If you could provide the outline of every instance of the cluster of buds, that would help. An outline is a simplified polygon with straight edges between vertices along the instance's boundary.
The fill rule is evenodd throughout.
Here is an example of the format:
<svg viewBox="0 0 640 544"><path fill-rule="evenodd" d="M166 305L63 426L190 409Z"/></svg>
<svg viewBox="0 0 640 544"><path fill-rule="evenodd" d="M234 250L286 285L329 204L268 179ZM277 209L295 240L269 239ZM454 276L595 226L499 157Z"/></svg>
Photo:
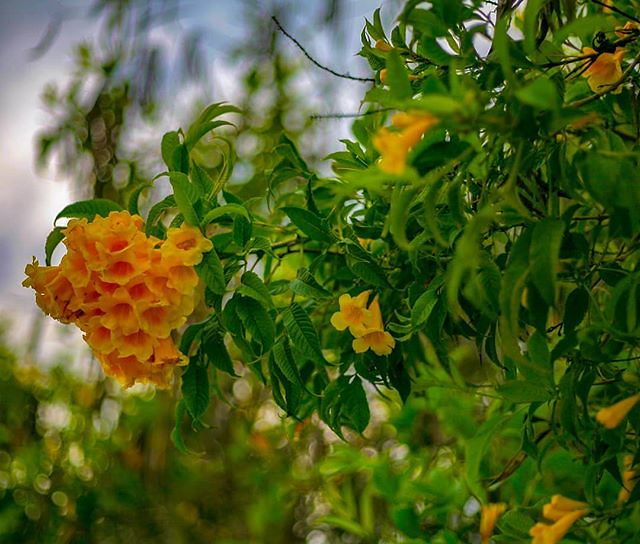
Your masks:
<svg viewBox="0 0 640 544"><path fill-rule="evenodd" d="M194 267L212 247L212 243L196 228L186 225L168 230L166 241L144 234L142 217L123 212L111 212L107 218L97 217L89 223L86 219L72 219L63 232L67 251L58 266L40 266L35 258L26 268L27 278L22 285L35 289L37 305L48 315L64 323L74 323L84 332L84 338L100 362L106 375L113 377L127 388L137 382L152 383L160 387L168 387L172 381L174 367L187 364L187 358L177 348L171 336L172 332L185 324L187 317L193 312L199 279Z"/></svg>
<svg viewBox="0 0 640 544"><path fill-rule="evenodd" d="M365 291L354 297L344 293L339 299L340 310L332 315L331 324L339 331L343 331L348 328L350 333L354 336L352 347L356 353L364 353L370 349L377 355L381 356L390 354L395 346L395 339L385 330L377 295L367 308L367 303L370 291Z"/></svg>

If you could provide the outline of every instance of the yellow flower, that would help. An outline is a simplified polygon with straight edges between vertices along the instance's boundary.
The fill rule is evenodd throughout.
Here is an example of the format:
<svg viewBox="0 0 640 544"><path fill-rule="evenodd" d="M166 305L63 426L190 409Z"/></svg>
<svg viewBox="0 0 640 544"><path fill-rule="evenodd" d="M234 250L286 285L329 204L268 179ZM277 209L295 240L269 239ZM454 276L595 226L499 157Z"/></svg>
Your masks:
<svg viewBox="0 0 640 544"><path fill-rule="evenodd" d="M377 295L368 308L371 317L366 318L363 323L365 330L354 339L352 343L353 350L357 353L363 353L370 349L379 356L390 354L395 346L395 340L386 330L385 332Z"/></svg>
<svg viewBox="0 0 640 544"><path fill-rule="evenodd" d="M553 495L551 501L543 506L543 516L547 519L554 521L557 521L563 517L568 513L578 510L583 510L587 508L589 504L582 502L573 500L560 495Z"/></svg>
<svg viewBox="0 0 640 544"><path fill-rule="evenodd" d="M506 509L506 504L502 503L492 503L483 506L481 510L480 530L481 540L482 544L488 544L493 533L493 530L498 518Z"/></svg>
<svg viewBox="0 0 640 544"><path fill-rule="evenodd" d="M623 486L618 495L617 504L620 505L627 501L631 493L637 482L638 476L637 471L631 467L633 467L633 455L626 455L624 458L624 469L622 476L623 482Z"/></svg>
<svg viewBox="0 0 640 544"><path fill-rule="evenodd" d="M366 309L367 302L370 291L367 290L352 298L349 294L344 294L340 296L339 301L340 311L333 314L330 320L331 324L339 331L343 331L348 328L352 335L357 336L365 331L364 321L370 316L370 311Z"/></svg>
<svg viewBox="0 0 640 544"><path fill-rule="evenodd" d="M581 76L588 78L588 84L592 91L596 93L602 93L607 91L609 86L617 82L622 76L622 72L621 61L625 53L625 49L617 48L614 53L602 53L598 55L596 59ZM592 55L598 53L590 48L583 48L583 55ZM623 88L619 87L612 91L615 94L620 93Z"/></svg>
<svg viewBox="0 0 640 544"><path fill-rule="evenodd" d="M202 261L202 255L212 249L213 245L211 241L202 235L199 229L190 225L184 224L178 228L170 228L167 232L167 240L163 243L161 251L163 259L168 262L190 266L198 264Z"/></svg>
<svg viewBox="0 0 640 544"><path fill-rule="evenodd" d="M551 501L543 506L543 517L556 522L551 525L539 522L534 525L529 531L529 535L533 537L532 544L554 544L560 541L574 523L588 512L588 504L583 502L573 500L560 495L554 495L551 499Z"/></svg>
<svg viewBox="0 0 640 544"><path fill-rule="evenodd" d="M384 84L386 84L387 80L388 71L386 68L382 68L379 73L380 81ZM408 74L408 79L411 81L415 81L420 79L420 77L416 75L412 74Z"/></svg>
<svg viewBox="0 0 640 544"><path fill-rule="evenodd" d="M613 429L618 426L640 399L640 394L636 394L613 405L600 409L596 415L596 420L608 429Z"/></svg>
<svg viewBox="0 0 640 544"><path fill-rule="evenodd" d="M632 35L640 32L640 26L637 22L628 21L624 26L620 28L615 31L616 36L621 39L628 37Z"/></svg>
<svg viewBox="0 0 640 544"><path fill-rule="evenodd" d="M529 534L532 538L532 544L555 544L561 540L575 522L586 514L588 510L577 510L572 512L567 513L552 525L545 524L540 522L537 523L530 529Z"/></svg>
<svg viewBox="0 0 640 544"><path fill-rule="evenodd" d="M438 122L437 118L427 113L411 114L402 112L395 115L392 119L392 125L398 130L392 131L387 128L380 128L373 139L373 145L380 153L379 167L382 171L392 174L402 174L406 168L406 160L409 152L421 138L423 134Z"/></svg>
<svg viewBox="0 0 640 544"><path fill-rule="evenodd" d="M378 39L375 43L374 47L378 50L384 52L389 52L393 50L393 47L386 41L382 39Z"/></svg>

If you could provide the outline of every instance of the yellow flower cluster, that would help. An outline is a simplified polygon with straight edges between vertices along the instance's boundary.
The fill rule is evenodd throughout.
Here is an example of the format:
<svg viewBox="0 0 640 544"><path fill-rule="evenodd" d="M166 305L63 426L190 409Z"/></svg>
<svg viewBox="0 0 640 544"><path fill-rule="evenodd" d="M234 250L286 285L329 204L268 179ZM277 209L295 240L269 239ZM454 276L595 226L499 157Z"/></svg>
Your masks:
<svg viewBox="0 0 640 544"><path fill-rule="evenodd" d="M575 522L584 516L588 511L588 504L570 499L560 495L554 495L549 503L543 505L543 515L546 519L556 522L551 525L539 522L530 529L529 534L532 538L532 544L555 544L561 540Z"/></svg>
<svg viewBox="0 0 640 544"><path fill-rule="evenodd" d="M145 236L142 217L123 212L111 212L107 218L97 217L90 223L85 219L72 219L64 231L67 252L58 266L40 266L35 258L25 271L27 278L22 285L35 289L37 305L47 314L64 323L74 323L84 332L84 337L103 367L105 374L116 379L126 388L137 382L149 382L167 388L171 383L174 366L187 364L187 357L179 352L171 336L172 331L182 326L194 308L194 298L199 279L194 267L212 247L212 243L202 235L198 229L187 225L169 229L166 240Z"/></svg>
<svg viewBox="0 0 640 544"><path fill-rule="evenodd" d="M364 353L370 349L379 356L390 354L395 346L395 340L389 333L385 331L377 295L368 307L366 307L370 291L365 291L354 297L344 293L339 299L340 311L333 314L330 321L333 326L339 331L343 331L348 328L350 332L355 338L351 344L356 353Z"/></svg>
<svg viewBox="0 0 640 544"><path fill-rule="evenodd" d="M624 504L629 498L631 493L635 486L639 477L637 470L633 466L633 455L625 455L623 462L624 468L622 475L623 486L618 495L617 504L620 505Z"/></svg>
<svg viewBox="0 0 640 544"><path fill-rule="evenodd" d="M408 153L419 141L425 132L438 123L438 119L430 114L426 113L416 113L412 114L401 112L393 116L392 125L396 130L392 131L387 128L380 128L373 139L373 145L380 153L379 168L386 173L395 174L402 174L405 170Z"/></svg>

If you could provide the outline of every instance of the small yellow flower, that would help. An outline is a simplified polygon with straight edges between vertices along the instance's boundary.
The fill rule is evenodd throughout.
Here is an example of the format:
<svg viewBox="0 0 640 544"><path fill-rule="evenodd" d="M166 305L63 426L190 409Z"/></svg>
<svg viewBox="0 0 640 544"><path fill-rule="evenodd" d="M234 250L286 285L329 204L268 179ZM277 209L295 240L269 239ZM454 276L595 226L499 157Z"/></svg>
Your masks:
<svg viewBox="0 0 640 544"><path fill-rule="evenodd" d="M383 84L387 84L387 80L388 70L384 68L380 70L379 74L380 80ZM412 74L408 74L408 77L409 81L416 81L420 79L420 77L416 75Z"/></svg>
<svg viewBox="0 0 640 544"><path fill-rule="evenodd" d="M348 328L352 335L357 336L364 332L365 328L364 323L367 318L370 317L370 311L366 309L367 302L370 291L367 290L361 293L354 298L347 294L341 295L339 299L340 311L333 314L330 320L331 324L339 331L343 331Z"/></svg>
<svg viewBox="0 0 640 544"><path fill-rule="evenodd" d="M618 38L622 39L638 33L640 32L640 26L637 22L628 21L624 26L616 30L615 33Z"/></svg>
<svg viewBox="0 0 640 544"><path fill-rule="evenodd" d="M387 128L380 128L373 139L373 145L379 151L381 156L379 166L382 171L393 174L402 174L406 168L406 160L410 150L417 144L425 132L438 123L438 119L428 113L410 114L402 112L395 115L392 119L392 125L399 130L392 131Z"/></svg>
<svg viewBox="0 0 640 544"><path fill-rule="evenodd" d="M588 510L577 510L567 513L552 525L545 524L540 522L537 523L530 529L529 534L532 538L532 544L555 544L561 540L575 522L586 514Z"/></svg>
<svg viewBox="0 0 640 544"><path fill-rule="evenodd" d="M545 518L553 521L557 521L569 513L578 510L583 510L587 508L589 504L582 502L573 500L560 495L553 495L551 501L543 506L543 515Z"/></svg>
<svg viewBox="0 0 640 544"><path fill-rule="evenodd" d="M386 330L385 332L377 295L368 308L370 313L369 317L365 319L363 324L366 329L359 334L353 341L351 346L356 353L363 353L370 349L379 356L389 355L395 346L395 340Z"/></svg>
<svg viewBox="0 0 640 544"><path fill-rule="evenodd" d="M608 90L608 87L617 82L622 76L622 72L621 61L624 56L625 50L618 47L614 53L602 53L598 55L596 59L582 75L588 79L589 86L594 93L602 93ZM583 55L592 55L598 53L591 48L583 48ZM619 87L612 92L615 94L620 93L623 88Z"/></svg>
<svg viewBox="0 0 640 544"><path fill-rule="evenodd" d="M393 47L386 41L382 39L378 39L375 43L374 47L378 50L384 52L389 52L393 50Z"/></svg>
<svg viewBox="0 0 640 544"><path fill-rule="evenodd" d="M626 455L624 458L624 469L622 476L623 486L618 495L617 504L620 505L627 501L638 480L638 474L636 470L632 468L633 466L633 455Z"/></svg>
<svg viewBox="0 0 640 544"><path fill-rule="evenodd" d="M616 428L633 408L640 400L640 394L636 394L608 407L602 408L596 415L596 420L608 429L612 429Z"/></svg>
<svg viewBox="0 0 640 544"><path fill-rule="evenodd" d="M483 506L481 510L480 530L481 540L482 544L488 544L493 533L493 530L498 518L503 514L506 509L506 504L502 503L492 503Z"/></svg>

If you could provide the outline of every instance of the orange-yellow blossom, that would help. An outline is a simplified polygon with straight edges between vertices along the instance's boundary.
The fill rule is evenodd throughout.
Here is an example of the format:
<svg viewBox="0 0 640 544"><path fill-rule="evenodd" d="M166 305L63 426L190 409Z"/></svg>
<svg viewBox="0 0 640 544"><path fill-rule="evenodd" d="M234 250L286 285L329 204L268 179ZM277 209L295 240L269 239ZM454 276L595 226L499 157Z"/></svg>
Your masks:
<svg viewBox="0 0 640 544"><path fill-rule="evenodd" d="M626 455L624 458L624 470L622 474L623 486L619 493L617 500L617 504L620 505L627 501L631 493L637 482L639 476L637 470L633 469L633 455Z"/></svg>
<svg viewBox="0 0 640 544"><path fill-rule="evenodd" d="M615 33L618 38L622 39L631 35L640 33L640 25L637 23L632 21L628 21L624 26L616 30Z"/></svg>
<svg viewBox="0 0 640 544"><path fill-rule="evenodd" d="M357 336L363 333L365 329L365 320L371 317L371 313L366 307L370 291L366 290L352 298L349 294L344 294L339 297L339 301L340 311L333 314L330 320L331 324L339 331L343 331L348 328L352 335Z"/></svg>
<svg viewBox="0 0 640 544"><path fill-rule="evenodd" d="M382 171L392 174L402 174L406 168L406 160L409 152L419 141L425 132L438 123L438 119L429 113L419 113L411 114L402 112L393 116L392 123L396 130L390 130L384 127L379 129L373 139L373 144L380 154L379 166Z"/></svg>
<svg viewBox="0 0 640 544"><path fill-rule="evenodd" d="M375 43L374 47L378 50L384 52L389 52L393 50L393 48L386 40L382 39L378 39Z"/></svg>
<svg viewBox="0 0 640 544"><path fill-rule="evenodd" d="M365 330L353 340L352 347L356 353L363 353L370 349L378 356L389 355L395 346L395 340L390 333L385 331L378 300L378 296L376 296L368 309L370 313L370 317L364 320L364 324Z"/></svg>
<svg viewBox="0 0 640 544"><path fill-rule="evenodd" d="M506 510L506 504L502 503L490 503L490 504L482 506L480 524L480 532L482 544L488 544L492 535L496 523L498 519Z"/></svg>
<svg viewBox="0 0 640 544"><path fill-rule="evenodd" d="M608 429L613 429L617 427L640 400L640 394L636 394L610 406L599 410L596 415L596 420Z"/></svg>
<svg viewBox="0 0 640 544"><path fill-rule="evenodd" d="M582 502L567 498L561 495L554 495L549 503L543 505L543 517L556 522L551 525L539 522L530 529L529 534L532 538L532 544L555 544L561 540L575 522L582 517L588 512L588 507L587 503Z"/></svg>
<svg viewBox="0 0 640 544"><path fill-rule="evenodd" d="M212 243L195 228L188 225L170 229L166 241L144 234L142 218L124 211L110 213L108 217L96 217L91 223L85 219L72 219L64 231L67 250L59 266L40 267L36 260L25 268L27 278L22 284L36 290L36 302L44 312L65 323L74 323L83 331L85 339L102 365L104 372L127 387L136 382L149 382L161 387L169 387L175 366L187 364L188 358L179 352L170 334L183 325L193 310L199 280L193 266L202 261L203 253L212 249Z"/></svg>
<svg viewBox="0 0 640 544"><path fill-rule="evenodd" d="M625 50L618 47L614 53L600 53L592 64L581 75L587 78L589 86L593 92L598 93L606 92L610 86L618 81L622 76L622 71L621 62L625 54ZM582 53L585 55L593 55L598 53L593 48L583 48ZM620 93L622 89L620 86L611 92L615 94Z"/></svg>
<svg viewBox="0 0 640 544"><path fill-rule="evenodd" d="M584 510L588 508L588 504L587 503L567 498L561 495L553 495L551 501L543 506L543 516L547 519L554 521L557 521L569 513L578 510Z"/></svg>
<svg viewBox="0 0 640 544"><path fill-rule="evenodd" d="M529 534L532 538L532 544L555 544L561 540L575 522L586 514L588 510L577 510L572 512L567 513L552 525L545 524L540 522L537 523L530 529Z"/></svg>
<svg viewBox="0 0 640 544"><path fill-rule="evenodd" d="M383 84L387 84L388 69L384 68L380 70L379 74L380 80ZM408 79L411 81L415 81L420 79L420 77L416 75L412 74L408 74Z"/></svg>

